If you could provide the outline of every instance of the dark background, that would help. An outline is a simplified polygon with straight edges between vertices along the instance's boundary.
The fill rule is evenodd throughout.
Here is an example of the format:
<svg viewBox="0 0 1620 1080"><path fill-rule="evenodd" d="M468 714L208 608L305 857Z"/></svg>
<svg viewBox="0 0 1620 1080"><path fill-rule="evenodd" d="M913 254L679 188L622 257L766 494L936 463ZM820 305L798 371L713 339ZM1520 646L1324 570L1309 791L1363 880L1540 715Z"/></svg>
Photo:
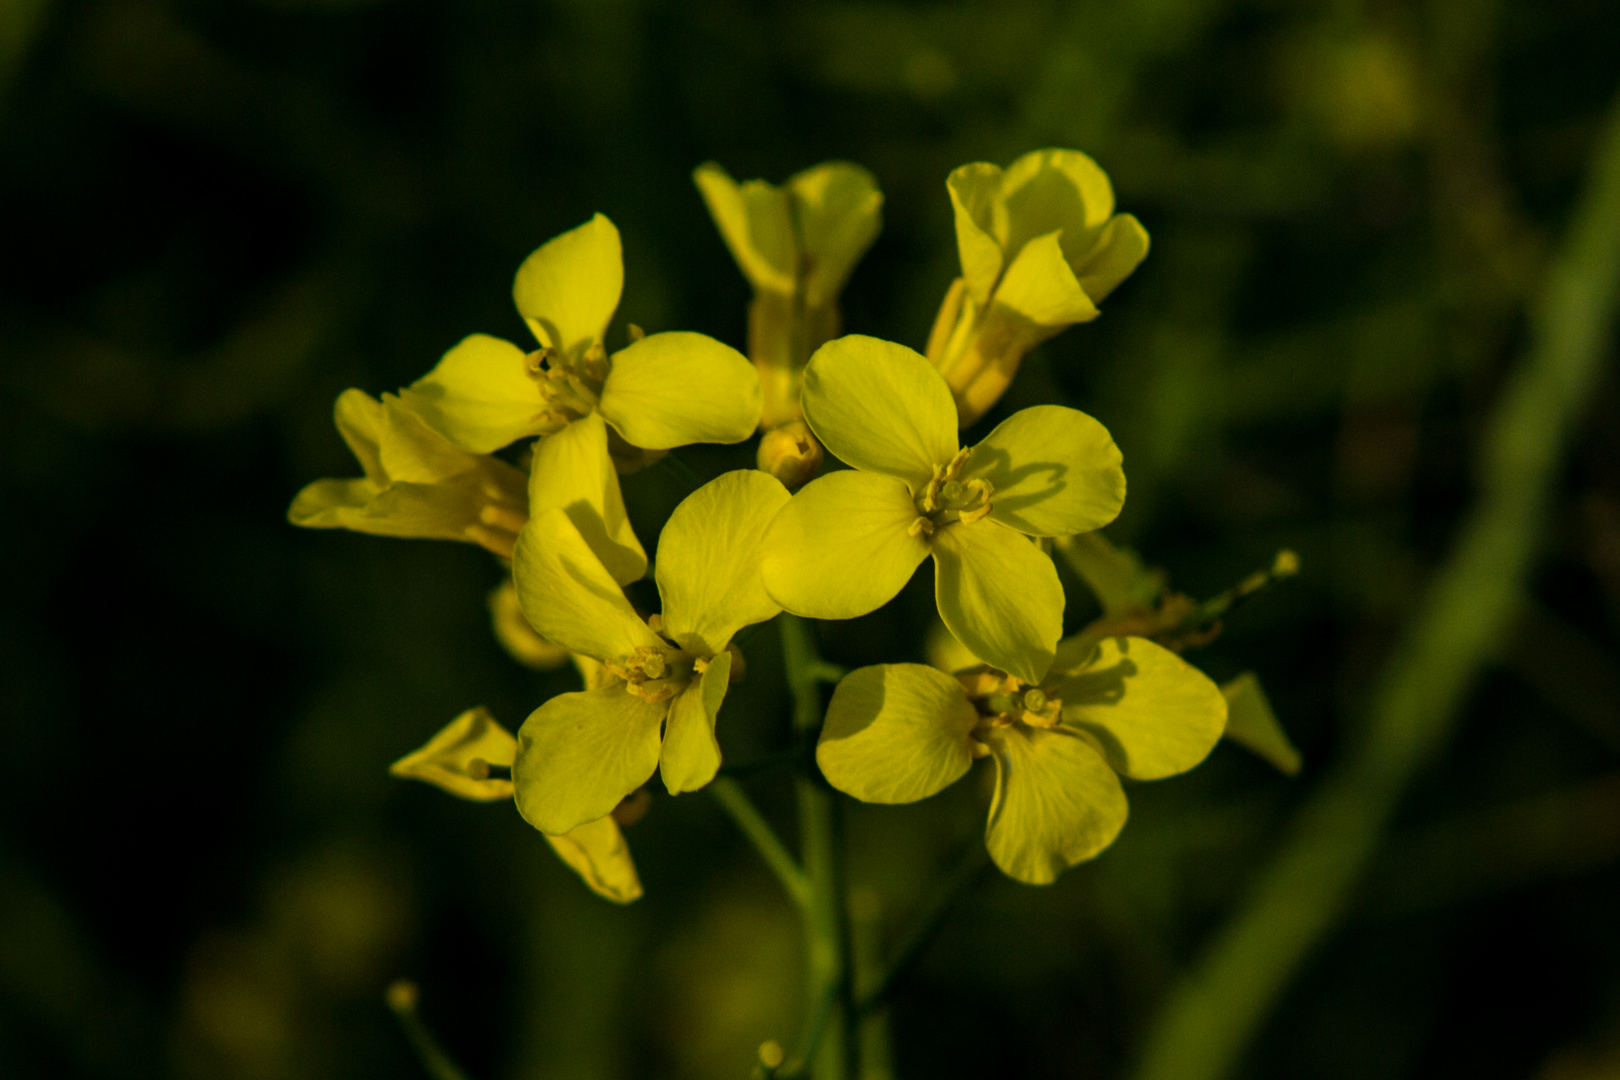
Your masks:
<svg viewBox="0 0 1620 1080"><path fill-rule="evenodd" d="M929 4L458 0L3 0L0 8L0 763L0 1075L10 1077L349 1078L421 1075L380 997L396 974L420 980L426 1018L475 1077L745 1076L757 1043L798 1031L800 958L793 912L710 799L661 797L630 836L648 896L625 910L591 897L508 806L475 806L385 775L386 766L468 706L485 703L510 727L570 680L516 668L490 638L483 601L501 570L475 547L293 530L284 508L303 483L358 472L329 421L341 389L394 390L475 329L521 340L509 282L530 249L601 210L624 232L627 286L609 346L623 345L623 324L704 331L741 347L747 292L688 178L702 160L773 181L829 157L863 162L886 191L884 232L845 290L845 326L920 346L956 266L946 173L1052 144L1092 153L1154 237L1152 255L1090 323L1033 353L1001 411L1044 400L1077 404L1106 422L1125 452L1131 502L1110 534L1206 597L1293 547L1305 573L1253 600L1195 661L1219 679L1256 669L1308 764L1291 780L1229 745L1189 777L1131 788L1133 820L1113 849L1044 890L987 876L962 903L891 1013L898 1076L1112 1077L1127 1069L1170 982L1224 920L1350 732L1471 499L1481 422L1526 345L1524 310L1562 234L1620 77L1620 20L1603 0L984 2ZM1253 1077L1614 1077L1620 1071L1620 405L1611 360L1555 491L1529 604L1479 685L1443 761L1422 774L1350 911L1301 971L1241 1062ZM965 784L920 807L851 809L852 874L900 932L931 877L982 827L983 792ZM733 761L779 746L785 722L771 634L749 646L751 678L721 721ZM892 609L825 633L826 652L841 663L920 658L926 575ZM625 481L647 546L684 488L660 468ZM752 450L682 452L704 474L747 464ZM766 775L755 793L787 828L789 806Z"/></svg>

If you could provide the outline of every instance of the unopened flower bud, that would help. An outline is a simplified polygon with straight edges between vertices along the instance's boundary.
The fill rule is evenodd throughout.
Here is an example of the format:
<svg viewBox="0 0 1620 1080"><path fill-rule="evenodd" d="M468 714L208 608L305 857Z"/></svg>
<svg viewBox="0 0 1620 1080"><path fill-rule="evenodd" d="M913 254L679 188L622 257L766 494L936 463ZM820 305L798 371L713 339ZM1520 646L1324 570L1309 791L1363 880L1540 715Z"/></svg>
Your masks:
<svg viewBox="0 0 1620 1080"><path fill-rule="evenodd" d="M803 421L794 421L767 432L762 438L757 457L758 469L772 475L792 491L810 480L819 472L824 460L824 449Z"/></svg>

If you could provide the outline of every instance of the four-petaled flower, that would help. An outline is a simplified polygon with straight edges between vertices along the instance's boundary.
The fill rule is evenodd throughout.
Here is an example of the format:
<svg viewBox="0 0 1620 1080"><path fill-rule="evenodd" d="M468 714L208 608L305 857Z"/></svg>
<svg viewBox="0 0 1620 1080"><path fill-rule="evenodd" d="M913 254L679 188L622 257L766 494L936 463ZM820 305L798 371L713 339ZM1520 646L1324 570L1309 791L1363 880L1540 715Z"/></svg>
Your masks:
<svg viewBox="0 0 1620 1080"><path fill-rule="evenodd" d="M384 394L380 402L356 388L339 396L335 408L336 427L362 466L362 478L317 480L300 491L289 508L289 520L297 526L344 529L385 536L458 540L477 543L502 556L511 557L516 537L528 518L524 474L497 458L465 451L435 431L394 395Z"/></svg>
<svg viewBox="0 0 1620 1080"><path fill-rule="evenodd" d="M979 657L1033 684L1045 675L1062 630L1063 591L1051 559L1031 539L1092 531L1115 518L1124 502L1125 486L1120 453L1103 425L1080 411L1056 406L1035 406L1012 415L972 449L959 448L955 407L948 386L922 356L902 346L868 337L848 336L822 346L807 367L802 401L809 426L830 451L856 468L815 479L795 495L770 528L762 568L767 590L786 609L799 615L840 619L866 614L894 597L926 556L934 556L937 607L947 627Z"/></svg>
<svg viewBox="0 0 1620 1080"><path fill-rule="evenodd" d="M519 539L515 559L516 581L525 614L539 634L571 651L600 661L609 680L596 688L552 698L532 713L520 730L513 777L519 813L542 832L559 835L605 814L658 771L670 793L699 789L713 778L722 760L714 726L731 674L730 638L743 626L772 618L781 610L765 591L759 577L759 548L768 524L790 496L777 480L757 471L737 471L704 485L676 507L660 537L655 575L663 602L662 614L643 622L568 516L555 509L536 514Z"/></svg>
<svg viewBox="0 0 1620 1080"><path fill-rule="evenodd" d="M1142 637L1064 641L1051 675L1035 686L982 665L952 676L923 665L899 664L860 668L844 678L834 692L817 749L817 762L830 784L857 798L872 803L910 803L938 792L964 775L977 757L994 757L996 775L985 840L994 862L1010 877L1032 884L1050 883L1065 869L1094 856L1110 845L1125 823L1128 805L1118 777L1150 781L1183 772L1201 762L1219 739L1226 723L1226 702L1217 685L1170 651Z"/></svg>
<svg viewBox="0 0 1620 1080"><path fill-rule="evenodd" d="M458 445L474 453L488 453L524 437L538 436L529 483L529 513L563 509L620 584L639 579L646 570L646 556L626 517L609 443L609 427L631 447L657 452L696 442L738 443L753 434L762 408L758 376L741 353L703 334L676 331L645 336L609 356L602 340L622 294L623 272L619 233L600 213L585 224L553 239L531 254L518 271L514 285L515 304L542 347L529 353L509 342L484 334L471 335L449 351L429 374L401 392L403 401Z"/></svg>
<svg viewBox="0 0 1620 1080"><path fill-rule="evenodd" d="M1114 214L1114 194L1107 175L1089 156L1074 150L1048 149L1023 155L1005 170L990 163L970 163L951 172L947 185L953 204L962 271L941 305L926 353L946 378L957 401L964 429L983 415L1007 388L1027 351L1072 324L1097 318L1097 304L1134 270L1148 252L1149 234L1131 214Z"/></svg>
<svg viewBox="0 0 1620 1080"><path fill-rule="evenodd" d="M517 740L483 708L479 707L464 712L430 739L425 745L395 762L388 771L396 776L424 781L461 798L482 802L496 802L514 797L512 781L491 775L491 767L511 768L516 754ZM642 896L642 887L623 834L613 816L605 815L559 835L544 834L554 851L597 894L618 903L628 903Z"/></svg>

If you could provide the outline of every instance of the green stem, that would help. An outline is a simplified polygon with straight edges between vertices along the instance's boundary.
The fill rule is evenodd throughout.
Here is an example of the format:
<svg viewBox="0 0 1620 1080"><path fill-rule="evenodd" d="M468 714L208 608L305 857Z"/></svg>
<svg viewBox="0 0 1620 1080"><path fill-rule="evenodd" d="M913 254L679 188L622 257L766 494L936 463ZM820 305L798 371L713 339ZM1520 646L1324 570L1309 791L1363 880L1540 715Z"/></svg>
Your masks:
<svg viewBox="0 0 1620 1080"><path fill-rule="evenodd" d="M858 1048L847 1027L853 1013L851 969L843 887L841 835L835 798L818 777L805 775L796 780L804 871L809 883L809 902L804 910L807 953L807 1000L815 1011L802 1058L816 1080L844 1080L856 1071L850 1066ZM817 654L809 623L786 612L779 619L787 681L793 698L793 726L798 737L808 739L821 724L820 685L822 662ZM819 1015L832 1002L825 1018Z"/></svg>
<svg viewBox="0 0 1620 1080"><path fill-rule="evenodd" d="M1480 497L1374 694L1361 739L1338 761L1296 819L1281 848L1257 879L1245 903L1173 990L1147 1041L1138 1080L1217 1080L1228 1075L1305 957L1342 915L1411 779L1439 754L1455 728L1459 707L1516 612L1548 508L1564 442L1588 402L1613 331L1620 288L1620 107L1617 102L1566 242L1532 313L1530 351L1496 409L1482 445Z"/></svg>
<svg viewBox="0 0 1620 1080"><path fill-rule="evenodd" d="M807 911L810 901L810 884L803 870L738 782L730 777L719 776L708 787L721 806L750 841L777 878L790 898L801 911Z"/></svg>
<svg viewBox="0 0 1620 1080"><path fill-rule="evenodd" d="M922 905L921 914L911 933L897 951L894 958L875 985L860 998L856 1008L856 1018L863 1018L886 1003L897 985L909 975L937 934L955 901L972 885L987 864L988 852L983 842L975 838L945 878L936 884Z"/></svg>
<svg viewBox="0 0 1620 1080"><path fill-rule="evenodd" d="M390 984L386 993L386 1001L416 1053L425 1070L433 1080L469 1080L468 1076L448 1055L420 1017L418 1011L419 991L415 983L401 978Z"/></svg>

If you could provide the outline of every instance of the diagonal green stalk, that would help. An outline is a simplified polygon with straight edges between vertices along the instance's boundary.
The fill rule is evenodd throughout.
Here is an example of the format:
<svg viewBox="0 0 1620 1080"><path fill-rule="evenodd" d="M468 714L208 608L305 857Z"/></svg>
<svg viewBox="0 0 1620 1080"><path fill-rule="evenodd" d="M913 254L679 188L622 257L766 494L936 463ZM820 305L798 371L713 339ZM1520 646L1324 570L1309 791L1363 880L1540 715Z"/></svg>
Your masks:
<svg viewBox="0 0 1620 1080"><path fill-rule="evenodd" d="M418 1013L419 991L415 983L401 978L387 988L385 998L424 1069L433 1080L469 1080L468 1076L446 1052Z"/></svg>
<svg viewBox="0 0 1620 1080"><path fill-rule="evenodd" d="M719 776L709 785L709 790L738 827L753 844L797 908L807 912L810 901L810 885L805 873L738 782L731 777Z"/></svg>
<svg viewBox="0 0 1620 1080"><path fill-rule="evenodd" d="M1364 736L1338 762L1296 820L1281 849L1259 876L1246 902L1173 991L1146 1042L1138 1080L1218 1080L1233 1073L1240 1056L1304 958L1342 916L1407 786L1420 769L1439 754L1455 728L1461 703L1516 612L1547 512L1564 442L1586 403L1613 333L1620 290L1620 106L1617 102L1564 248L1549 273L1533 313L1530 351L1493 416L1482 447L1480 498L1374 695Z"/></svg>

